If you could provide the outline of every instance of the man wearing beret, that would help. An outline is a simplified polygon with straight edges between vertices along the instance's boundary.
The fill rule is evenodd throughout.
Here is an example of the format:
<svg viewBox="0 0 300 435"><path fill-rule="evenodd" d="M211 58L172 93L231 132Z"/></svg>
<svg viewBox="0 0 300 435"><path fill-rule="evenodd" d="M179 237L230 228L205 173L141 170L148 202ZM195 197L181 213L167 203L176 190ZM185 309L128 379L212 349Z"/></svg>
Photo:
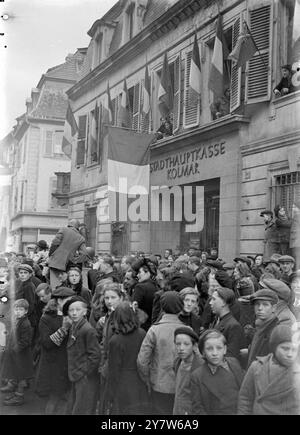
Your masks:
<svg viewBox="0 0 300 435"><path fill-rule="evenodd" d="M271 257L272 254L276 253L280 253L279 236L278 230L276 226L275 222L273 219L273 212L269 210L265 210L260 213L260 216L264 218L265 227L264 244L264 256L268 258Z"/></svg>
<svg viewBox="0 0 300 435"><path fill-rule="evenodd" d="M295 263L295 259L291 256L287 255L281 255L283 256L279 257L278 261L280 265L280 268L282 272L282 280L286 282L290 285L291 283L291 276L292 276Z"/></svg>
<svg viewBox="0 0 300 435"><path fill-rule="evenodd" d="M267 289L261 289L251 295L250 302L254 307L255 317L255 332L248 353L248 368L257 356L263 356L268 355L270 351L269 342L270 336L273 330L279 321L275 314L275 308L278 301L278 297L274 291Z"/></svg>
<svg viewBox="0 0 300 435"><path fill-rule="evenodd" d="M50 269L50 283L53 290L60 284L58 277L58 273L62 271L66 271L68 263L79 264L84 262L87 256L85 241L84 237L80 234L79 229L80 224L78 220L74 219L71 219L67 227L60 229L53 240L50 247L48 265Z"/></svg>
<svg viewBox="0 0 300 435"><path fill-rule="evenodd" d="M245 337L243 329L239 323L233 316L230 310L230 306L234 303L235 297L233 290L227 288L219 287L213 293L209 304L212 310L216 315L217 318L212 328L219 330L225 336L227 343L227 356L234 357L240 360L240 350L245 347Z"/></svg>

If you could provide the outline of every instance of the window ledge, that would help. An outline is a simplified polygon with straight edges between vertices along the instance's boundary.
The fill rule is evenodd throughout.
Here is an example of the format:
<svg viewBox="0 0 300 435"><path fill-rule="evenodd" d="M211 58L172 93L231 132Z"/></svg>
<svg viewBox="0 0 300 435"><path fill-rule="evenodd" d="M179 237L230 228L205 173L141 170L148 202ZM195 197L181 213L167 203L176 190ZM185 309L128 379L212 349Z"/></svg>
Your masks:
<svg viewBox="0 0 300 435"><path fill-rule="evenodd" d="M293 92L284 96L279 97L272 100L272 103L276 109L280 108L293 103L296 102L300 101L300 90Z"/></svg>

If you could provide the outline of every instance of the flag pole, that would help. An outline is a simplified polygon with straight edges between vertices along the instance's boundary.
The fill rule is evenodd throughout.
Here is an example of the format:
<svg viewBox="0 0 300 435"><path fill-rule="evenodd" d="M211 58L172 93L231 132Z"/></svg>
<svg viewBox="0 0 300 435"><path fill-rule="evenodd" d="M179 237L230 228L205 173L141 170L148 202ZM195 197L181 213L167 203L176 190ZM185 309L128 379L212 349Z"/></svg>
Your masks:
<svg viewBox="0 0 300 435"><path fill-rule="evenodd" d="M268 71L268 68L259 49L251 32L246 21L244 20L243 24L247 27L246 28L250 35L259 54L261 60L267 71Z"/></svg>

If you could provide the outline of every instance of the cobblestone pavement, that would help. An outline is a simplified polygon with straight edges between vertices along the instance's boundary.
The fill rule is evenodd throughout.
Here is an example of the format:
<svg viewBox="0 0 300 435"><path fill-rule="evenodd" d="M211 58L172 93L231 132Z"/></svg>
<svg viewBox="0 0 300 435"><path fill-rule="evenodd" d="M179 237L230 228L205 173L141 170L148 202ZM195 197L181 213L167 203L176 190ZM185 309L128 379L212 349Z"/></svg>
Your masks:
<svg viewBox="0 0 300 435"><path fill-rule="evenodd" d="M38 397L32 390L31 386L25 393L25 403L21 406L7 406L3 405L3 401L7 393L0 393L0 415L44 415L44 411L46 402L46 398Z"/></svg>

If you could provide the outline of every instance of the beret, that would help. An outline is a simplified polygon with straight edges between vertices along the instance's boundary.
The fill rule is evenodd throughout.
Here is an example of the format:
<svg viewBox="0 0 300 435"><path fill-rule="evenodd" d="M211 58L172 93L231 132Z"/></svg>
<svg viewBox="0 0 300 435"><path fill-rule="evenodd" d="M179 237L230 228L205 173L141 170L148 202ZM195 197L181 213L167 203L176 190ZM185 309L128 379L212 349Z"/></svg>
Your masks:
<svg viewBox="0 0 300 435"><path fill-rule="evenodd" d="M256 300L263 300L271 302L272 304L276 304L278 303L278 299L277 294L272 290L266 289L262 289L257 291L250 296L250 301L253 305L254 304Z"/></svg>
<svg viewBox="0 0 300 435"><path fill-rule="evenodd" d="M41 240L37 242L37 246L38 246L43 249L48 249L48 245L46 241L45 240Z"/></svg>
<svg viewBox="0 0 300 435"><path fill-rule="evenodd" d="M67 300L63 306L62 311L64 316L67 316L68 314L68 310L71 304L72 304L79 301L84 303L86 306L87 304L86 300L79 296L75 296L68 300Z"/></svg>
<svg viewBox="0 0 300 435"><path fill-rule="evenodd" d="M277 346L284 342L292 342L293 338L292 332L291 328L287 325L277 325L273 330L270 337L269 342L270 350L274 353L275 353Z"/></svg>
<svg viewBox="0 0 300 435"><path fill-rule="evenodd" d="M273 278L262 278L259 283L261 286L265 288L273 291L277 294L278 298L287 302L289 302L290 296L290 289L283 281Z"/></svg>
<svg viewBox="0 0 300 435"><path fill-rule="evenodd" d="M219 297L223 299L227 305L231 305L234 301L235 299L235 295L233 291L231 289L223 287L219 287L214 290L218 293Z"/></svg>
<svg viewBox="0 0 300 435"><path fill-rule="evenodd" d="M238 257L234 258L235 263L236 262L240 261L247 264L250 268L251 264L251 260L247 257L243 256Z"/></svg>
<svg viewBox="0 0 300 435"><path fill-rule="evenodd" d="M17 267L18 270L25 270L31 273L33 273L33 269L30 265L26 264L19 264Z"/></svg>
<svg viewBox="0 0 300 435"><path fill-rule="evenodd" d="M176 338L176 336L180 334L184 334L190 336L196 342L198 342L199 338L198 336L191 327L187 326L177 328L174 332L174 338Z"/></svg>
<svg viewBox="0 0 300 435"><path fill-rule="evenodd" d="M71 288L63 286L59 286L61 287L58 287L52 291L52 297L57 298L63 298L71 296L75 296L76 294Z"/></svg>
<svg viewBox="0 0 300 435"><path fill-rule="evenodd" d="M278 261L280 262L278 263L287 262L291 262L295 263L295 259L291 256L287 255L281 255L283 256L279 257Z"/></svg>

